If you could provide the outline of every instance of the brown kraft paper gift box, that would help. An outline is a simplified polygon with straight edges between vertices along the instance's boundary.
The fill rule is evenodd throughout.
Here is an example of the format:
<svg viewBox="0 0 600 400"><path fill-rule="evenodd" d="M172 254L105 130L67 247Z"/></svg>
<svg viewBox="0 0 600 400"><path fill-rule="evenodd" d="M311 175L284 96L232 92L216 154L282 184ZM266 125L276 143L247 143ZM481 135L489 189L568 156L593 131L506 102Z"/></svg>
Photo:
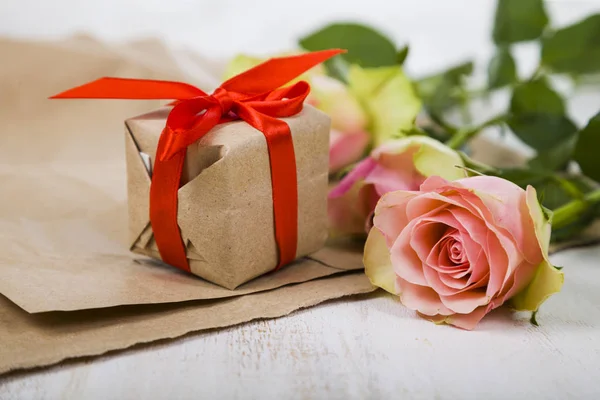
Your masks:
<svg viewBox="0 0 600 400"><path fill-rule="evenodd" d="M275 241L271 176L267 145L263 134L242 120L218 125L205 136L188 148L178 195L178 222L192 273L231 290L256 277L274 270L278 261L278 249ZM321 249L327 238L328 153L330 121L328 116L306 104L303 111L294 116L282 119L290 126L295 150L298 186L298 237L296 259ZM152 166L156 156L156 148L170 108L163 109L126 120L126 152L128 183L129 234L130 247L133 252L160 259L149 219L149 196Z"/></svg>

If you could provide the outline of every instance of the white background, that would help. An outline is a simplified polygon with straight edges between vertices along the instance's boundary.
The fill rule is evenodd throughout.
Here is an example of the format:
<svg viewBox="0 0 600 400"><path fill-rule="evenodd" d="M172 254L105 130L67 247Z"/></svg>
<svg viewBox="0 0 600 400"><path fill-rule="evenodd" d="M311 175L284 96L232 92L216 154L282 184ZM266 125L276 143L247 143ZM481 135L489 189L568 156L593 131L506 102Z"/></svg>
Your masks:
<svg viewBox="0 0 600 400"><path fill-rule="evenodd" d="M170 44L196 50L203 55L213 57L227 57L239 52L266 54L290 49L295 45L296 39L332 21L356 21L372 24L388 34L399 46L407 42L412 46L407 69L414 74L421 75L451 63L473 58L486 62L492 51L490 35L495 5L495 0L216 0L0 0L0 34L26 38L54 39L75 33L86 32L110 41L146 37L159 37ZM547 4L554 25L559 26L573 22L590 13L600 11L600 1L550 0ZM525 62L529 65L535 64L535 50ZM530 53L525 45L518 49L518 54Z"/></svg>
<svg viewBox="0 0 600 400"><path fill-rule="evenodd" d="M476 71L472 80L474 88L484 85L487 63L494 51L491 34L496 1L492 0L0 0L0 36L34 39L51 40L84 33L106 41L115 42L144 38L159 38L171 47L192 50L205 57L223 61L238 53L269 55L297 47L297 39L333 21L369 23L385 33L400 47L406 43L410 44L410 53L406 63L406 69L410 76L418 78L466 60L476 60ZM546 0L552 26L558 27L570 24L592 13L600 12L600 0ZM572 99L567 105L571 117L582 127L600 108L600 92L598 88L579 91L575 96L568 82L559 80L554 85L564 94ZM521 76L527 76L538 66L539 50L534 42L512 46ZM476 119L485 119L495 112L504 110L509 96L500 91L492 100L476 109ZM519 144L509 137L508 144Z"/></svg>
<svg viewBox="0 0 600 400"><path fill-rule="evenodd" d="M255 322L222 330L197 334L177 341L0 380L0 399L46 398L170 398L354 398L493 399L600 398L600 247L562 253L552 257L554 264L565 265L566 281L563 293L550 299L540 314L541 329L530 326L525 315L514 317L502 312L489 316L476 331L470 333L447 327L439 327L418 319L387 295L330 303L275 320ZM158 36L172 46L193 49L205 56L224 59L238 52L266 54L290 49L297 38L332 20L362 21L377 25L398 43L412 45L406 69L414 76L424 75L455 62L473 58L479 62L480 74L492 51L490 32L495 2L490 0L319 0L277 1L255 0L223 0L201 1L171 0L0 0L0 35L49 40L84 32L109 41ZM556 26L570 23L592 12L600 12L600 1L548 1L551 18ZM569 107L580 124L599 109L598 95L595 91ZM537 51L532 45L521 45L516 50L524 75L537 64Z"/></svg>

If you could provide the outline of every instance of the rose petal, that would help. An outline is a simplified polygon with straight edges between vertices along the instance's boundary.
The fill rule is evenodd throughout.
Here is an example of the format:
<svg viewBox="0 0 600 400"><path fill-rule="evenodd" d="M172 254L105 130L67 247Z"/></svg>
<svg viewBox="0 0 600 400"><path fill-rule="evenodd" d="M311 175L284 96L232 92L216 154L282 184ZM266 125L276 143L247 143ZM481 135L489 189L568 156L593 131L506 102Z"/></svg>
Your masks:
<svg viewBox="0 0 600 400"><path fill-rule="evenodd" d="M414 178L406 174L405 170L395 170L384 167L378 164L368 175L365 180L367 183L371 183L375 186L377 193L381 196L389 192L400 190L418 190L420 181L420 178Z"/></svg>
<svg viewBox="0 0 600 400"><path fill-rule="evenodd" d="M414 155L419 150L420 144L416 143L410 137L400 138L401 139L390 140L385 142L373 150L371 156L378 160L381 165L389 169L400 170L407 170L412 172L410 173L418 173L414 167Z"/></svg>
<svg viewBox="0 0 600 400"><path fill-rule="evenodd" d="M356 165L329 193L328 197L330 199L343 196L347 192L352 189L355 184L360 181L364 181L364 178L376 167L377 163L373 158L367 157Z"/></svg>
<svg viewBox="0 0 600 400"><path fill-rule="evenodd" d="M446 323L447 316L443 315L435 315L431 316L417 312L417 315L422 318L430 321L436 324L436 325L440 325Z"/></svg>
<svg viewBox="0 0 600 400"><path fill-rule="evenodd" d="M457 289L447 285L441 280L441 276L445 275L440 273L434 269L427 266L423 266L423 271L425 278L428 284L438 295L443 296L453 295L457 293Z"/></svg>
<svg viewBox="0 0 600 400"><path fill-rule="evenodd" d="M365 273L373 285L380 287L392 294L398 294L395 287L396 275L392 266L389 250L386 244L384 235L377 228L373 228L370 232L365 245L364 252L363 261L365 268Z"/></svg>
<svg viewBox="0 0 600 400"><path fill-rule="evenodd" d="M487 297L485 290L469 290L451 295L444 295L440 294L440 299L444 305L454 312L462 314L467 314L473 312L477 307L488 304L491 299L488 295Z"/></svg>
<svg viewBox="0 0 600 400"><path fill-rule="evenodd" d="M459 154L437 140L424 136L415 136L413 140L419 140L421 143L419 150L414 157L414 163L415 167L420 174L426 177L431 176L439 176L445 179L452 180L460 179L465 177L465 171L459 167L464 167L463 161Z"/></svg>
<svg viewBox="0 0 600 400"><path fill-rule="evenodd" d="M458 293L468 289L468 269L466 274L460 272L463 276L459 278L453 278L452 274L446 273L439 273L439 279L443 285L454 290L446 293L439 293L447 295Z"/></svg>
<svg viewBox="0 0 600 400"><path fill-rule="evenodd" d="M396 190L418 190L421 183L425 179L415 168L413 158L419 147L412 146L411 141L407 138L403 138L385 143L374 150L371 155L378 162L379 170L373 172L369 181L378 186L381 194Z"/></svg>
<svg viewBox="0 0 600 400"><path fill-rule="evenodd" d="M518 310L523 310L536 311L543 302L553 294L560 291L564 282L564 274L549 263L547 257L548 245L550 237L550 225L537 199L535 189L529 186L526 192L526 201L530 214L535 226L535 232L544 257L543 261L535 268L534 276L527 286L513 297L511 301L514 307Z"/></svg>
<svg viewBox="0 0 600 400"><path fill-rule="evenodd" d="M537 266L530 264L524 259L520 266L517 267L515 273L510 276L505 283L501 292L493 301L493 309L501 306L504 302L512 297L517 293L525 288L531 281L536 271Z"/></svg>
<svg viewBox="0 0 600 400"><path fill-rule="evenodd" d="M335 172L361 159L365 153L370 139L367 132L361 131L345 133L333 130L332 130L330 134L329 167L329 172Z"/></svg>
<svg viewBox="0 0 600 400"><path fill-rule="evenodd" d="M498 228L489 220L494 220L490 212L476 195L463 187L461 183L464 180L453 182L448 182L446 186L442 186L444 181L439 179L428 182L443 194L433 193L427 193L432 198L443 197L448 203L464 209L476 216L478 215L485 223L487 228L486 243L484 249L490 263L490 270L492 272L488 294L501 292L505 282L511 275L522 260L522 254L516 246L512 237L508 237L505 229ZM489 234L494 235L497 239L490 244ZM498 267L494 268L492 262L496 254L495 263ZM509 261L497 259L503 255ZM490 249L494 251L490 254ZM452 210L456 209L452 206Z"/></svg>
<svg viewBox="0 0 600 400"><path fill-rule="evenodd" d="M522 291L512 298L511 302L517 310L521 310L536 311L543 302L554 293L558 293L561 289L564 282L564 274L560 271L550 264L548 260L544 259L536 269L535 275L529 285Z"/></svg>
<svg viewBox="0 0 600 400"><path fill-rule="evenodd" d="M547 257L551 233L551 224L541 206L537 198L536 189L529 185L526 190L526 202L528 210L534 224L535 233L544 257Z"/></svg>
<svg viewBox="0 0 600 400"><path fill-rule="evenodd" d="M432 248L427 260L427 264L441 273L448 274L462 273L463 275L469 272L469 263L465 262L458 264L454 263L450 258L448 252L448 243L453 239L450 237L446 237L441 240Z"/></svg>
<svg viewBox="0 0 600 400"><path fill-rule="evenodd" d="M431 251L442 238L446 235L449 228L448 226L442 223L428 219L423 219L417 221L413 226L410 238L410 245L423 263L427 263Z"/></svg>
<svg viewBox="0 0 600 400"><path fill-rule="evenodd" d="M487 239L488 229L484 221L466 209L457 207L450 207L449 211L462 228L461 231L461 236L464 248L471 267L471 276L468 283L470 285L481 280L485 275L489 274L489 264L485 258L485 254L482 253L482 249L487 245Z"/></svg>
<svg viewBox="0 0 600 400"><path fill-rule="evenodd" d="M432 289L428 287L413 284L398 277L396 281L396 287L400 293L400 301L408 308L430 316L439 314L444 315L449 315L453 312L443 305L437 293Z"/></svg>
<svg viewBox="0 0 600 400"><path fill-rule="evenodd" d="M414 125L414 121L421 109L421 103L420 98L417 94L413 83L398 65L363 68L356 64L352 64L348 69L347 77L349 89L361 102L369 114L370 120L370 129L374 136L375 146L385 142L403 130L409 128Z"/></svg>
<svg viewBox="0 0 600 400"><path fill-rule="evenodd" d="M516 245L528 261L536 264L541 262L542 256L534 232L534 228L527 204L526 193L523 189L511 182L501 178L489 176L480 176L457 181L467 188L475 189L479 197L493 216L495 226L506 230L513 238Z"/></svg>
<svg viewBox="0 0 600 400"><path fill-rule="evenodd" d="M369 188L365 186L363 181L358 181L353 184L349 191L345 191L343 195L339 196L330 197L327 204L328 212L328 223L332 235L351 234L360 234L364 232L365 221L369 212L368 206L364 200L368 193Z"/></svg>
<svg viewBox="0 0 600 400"><path fill-rule="evenodd" d="M468 314L454 314L446 318L445 322L449 324L466 330L470 330L474 329L481 319L489 312L488 307L484 305L476 309Z"/></svg>
<svg viewBox="0 0 600 400"><path fill-rule="evenodd" d="M504 230L500 230L485 220L488 231L488 237L490 234L497 236L497 240L490 244L490 239L487 240L485 250L491 265L494 257L490 257L489 247L492 251L492 256L496 254L495 259L496 269L492 265L489 270L494 270L494 275L490 280L491 284L488 288L488 295L500 292L504 283L510 276L522 260L522 256L516 247L512 239L505 236ZM418 198L427 198L433 201L437 200L441 203L445 202L455 206L464 208L483 218L485 213L490 214L489 210L484 210L480 213L471 203L482 202L474 194L466 189L462 188L460 183L453 182L451 183L440 178L438 179L428 179L428 184L440 190L442 194L432 192L421 194ZM411 212L416 209L418 213L422 211L417 208L411 208L411 200L407 206L407 214L408 218L415 217ZM433 207L435 203L430 203L428 208ZM442 186L444 182L448 182L446 186ZM474 198L466 200L469 196ZM497 259L504 257L504 259Z"/></svg>
<svg viewBox="0 0 600 400"><path fill-rule="evenodd" d="M403 279L411 283L419 285L427 285L427 282L423 274L423 269L422 262L410 245L410 240L412 228L416 221L411 221L407 227L402 231L393 244L391 248L391 260L396 274Z"/></svg>
<svg viewBox="0 0 600 400"><path fill-rule="evenodd" d="M497 226L494 221L494 217L479 197L467 189L462 188L458 188L447 195L454 201L460 204L467 209L474 215L478 215L486 226L488 235L491 233L497 237L497 241L508 257L508 262L506 268L502 268L503 276L502 278L505 283L511 276L514 272L516 267L523 261L523 254L514 241L512 235L503 228ZM499 269L494 270L496 276L501 275ZM503 292L504 282L498 292ZM490 256L486 250L489 262L491 263ZM485 250L488 247L483 246Z"/></svg>
<svg viewBox="0 0 600 400"><path fill-rule="evenodd" d="M368 118L359 101L354 94L351 93L348 87L338 80L326 75L317 75L310 78L311 88L311 93L316 107L330 116L333 129L345 132L355 132L365 130Z"/></svg>
<svg viewBox="0 0 600 400"><path fill-rule="evenodd" d="M504 282L506 271L508 267L508 258L505 253L504 250L495 236L492 232L488 232L486 244L483 251L486 253L489 264L490 274L490 280L488 286L488 294L491 296L499 292Z"/></svg>
<svg viewBox="0 0 600 400"><path fill-rule="evenodd" d="M429 176L421 185L419 189L423 192L435 192L441 188L448 187L452 183L438 175ZM454 181L455 186L462 186L456 181Z"/></svg>
<svg viewBox="0 0 600 400"><path fill-rule="evenodd" d="M484 248L479 247L479 253L472 259L476 260L470 263L470 275L466 285L472 286L471 285L479 284L480 287L482 282L485 278L485 284L487 284L487 279L490 275L490 267L488 259L483 249Z"/></svg>
<svg viewBox="0 0 600 400"><path fill-rule="evenodd" d="M408 201L406 208L406 214L409 220L413 220L426 214L431 213L434 211L440 211L453 203L448 202L445 198L434 193L424 193Z"/></svg>
<svg viewBox="0 0 600 400"><path fill-rule="evenodd" d="M373 219L373 224L381 230L385 236L389 247L391 247L393 243L404 228L408 225L409 221L406 214L406 209L407 201L417 196L417 192L399 191L391 192L381 197L375 209L375 215Z"/></svg>

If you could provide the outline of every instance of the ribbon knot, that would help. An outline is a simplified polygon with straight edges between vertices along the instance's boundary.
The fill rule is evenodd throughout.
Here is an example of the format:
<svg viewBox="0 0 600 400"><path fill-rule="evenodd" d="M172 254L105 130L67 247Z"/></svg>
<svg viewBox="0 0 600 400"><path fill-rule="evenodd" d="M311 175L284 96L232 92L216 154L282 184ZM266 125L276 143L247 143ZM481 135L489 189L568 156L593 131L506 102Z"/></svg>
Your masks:
<svg viewBox="0 0 600 400"><path fill-rule="evenodd" d="M179 82L133 79L105 78L71 89L51 98L154 99L164 99L175 100L158 143L157 158L154 164L150 190L150 220L156 243L163 261L186 271L190 271L185 248L177 222L178 192L187 147L203 137L217 124L241 119L264 134L267 145L271 173L275 239L279 250L279 259L277 268L296 259L298 220L298 198L295 154L289 125L278 118L293 116L300 112L310 89L306 82L300 81L288 87L283 86L316 65L344 51L326 50L301 55L271 59L226 81L210 95L191 85Z"/></svg>
<svg viewBox="0 0 600 400"><path fill-rule="evenodd" d="M234 102L229 92L223 88L219 86L214 92L212 96L218 103L221 108L221 112L223 117L227 116L230 112Z"/></svg>

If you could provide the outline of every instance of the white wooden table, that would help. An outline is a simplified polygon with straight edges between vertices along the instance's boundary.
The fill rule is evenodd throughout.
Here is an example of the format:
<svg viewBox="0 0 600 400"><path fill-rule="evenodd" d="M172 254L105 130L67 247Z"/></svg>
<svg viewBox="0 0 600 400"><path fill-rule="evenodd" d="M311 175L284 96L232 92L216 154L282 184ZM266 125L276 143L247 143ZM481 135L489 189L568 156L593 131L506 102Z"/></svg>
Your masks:
<svg viewBox="0 0 600 400"><path fill-rule="evenodd" d="M539 329L529 324L527 315L513 315L503 309L490 315L473 333L420 320L391 297L381 294L331 302L278 319L258 321L226 329L190 335L186 338L32 372L0 377L0 399L217 399L224 398L297 399L345 398L501 399L600 399L600 247L567 251L552 256L553 263L565 266L566 281L563 292L547 301L538 315ZM110 41L156 34L173 44L186 46L208 56L223 57L239 52L266 53L284 50L295 44L293 39L331 20L361 20L377 24L401 44L406 41L412 45L407 69L420 75L472 56L484 62L492 52L488 34L495 1L463 0L443 1L335 0L272 1L256 0L251 3L231 0L195 2L183 0L106 1L57 0L49 3L35 0L0 0L0 34L31 38L54 38L83 30ZM557 0L549 3L553 19L564 24L600 8L600 1ZM537 51L525 45L516 49L522 70L535 66ZM580 122L596 112L591 107L574 116Z"/></svg>
<svg viewBox="0 0 600 400"><path fill-rule="evenodd" d="M438 326L417 318L391 297L381 293L328 303L275 320L262 320L225 329L190 335L186 338L83 361L74 362L44 370L0 378L0 399L219 399L223 398L290 399L409 399L599 399L600 392L600 246L555 254L551 260L558 265L565 265L566 282L562 293L551 298L543 307L538 316L539 327L531 326L526 314L516 315L502 309L487 317L475 331L469 332L446 326Z"/></svg>

